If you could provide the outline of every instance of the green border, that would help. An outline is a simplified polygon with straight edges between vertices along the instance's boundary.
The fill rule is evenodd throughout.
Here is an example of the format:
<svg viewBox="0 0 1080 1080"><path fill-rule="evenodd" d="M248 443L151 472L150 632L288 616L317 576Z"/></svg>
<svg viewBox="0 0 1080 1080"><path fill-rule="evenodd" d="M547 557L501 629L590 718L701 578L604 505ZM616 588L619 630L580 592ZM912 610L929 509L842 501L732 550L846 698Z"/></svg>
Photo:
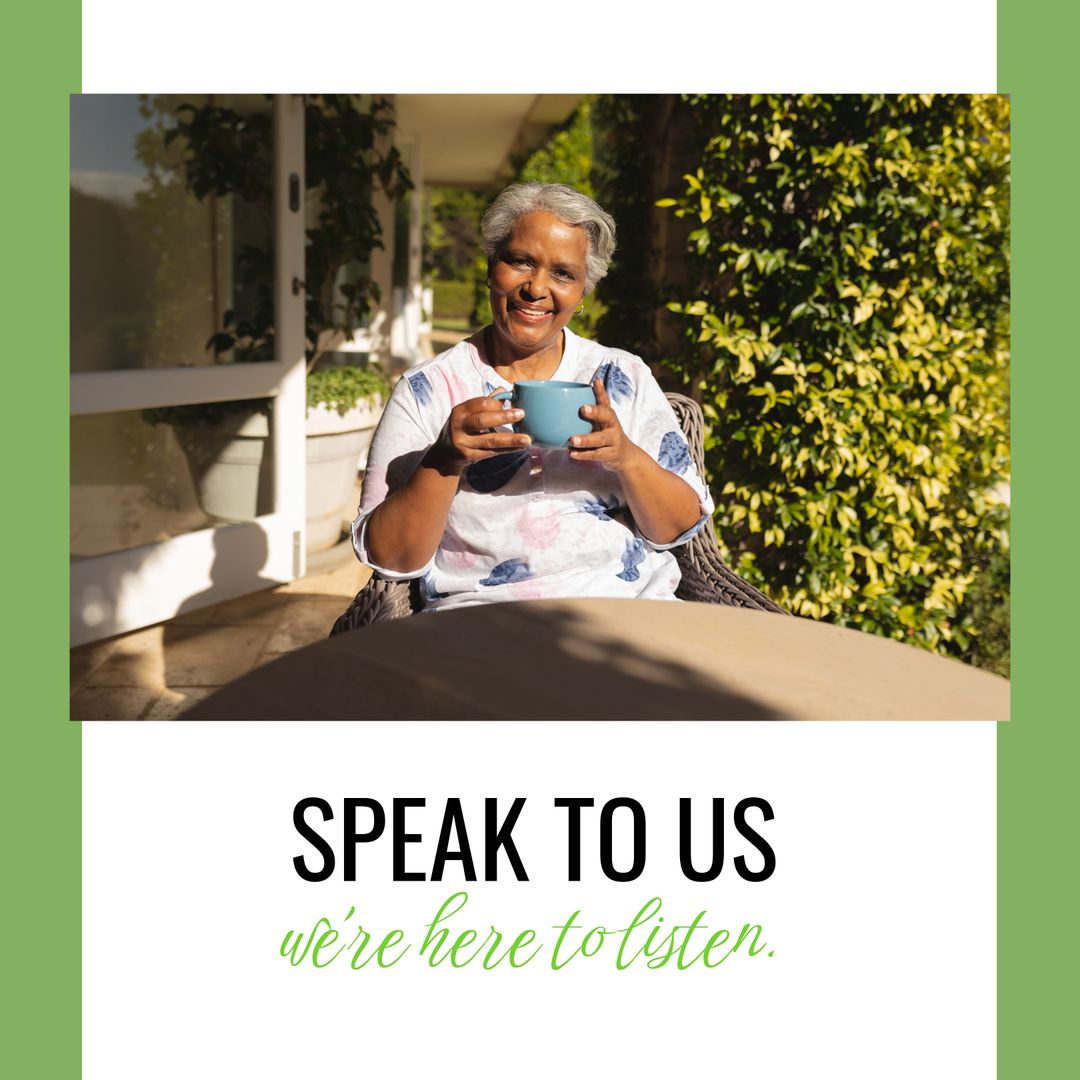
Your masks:
<svg viewBox="0 0 1080 1080"><path fill-rule="evenodd" d="M1076 452L1062 437L1077 434L1078 362L1060 313L1076 311L1075 229L1076 203L1072 62L1076 17L1067 7L1032 6L1019 0L998 0L998 90L1012 95L1013 145L1013 483L1012 722L998 727L998 1075L1003 1080L1062 1075L1077 1055L1071 1046L1078 993L1065 963L1075 955L1078 874L1072 830L1062 827L1077 817L1073 795L1080 745L1067 675L1076 670L1070 573L1078 529L1077 501L1070 489Z"/></svg>
<svg viewBox="0 0 1080 1080"><path fill-rule="evenodd" d="M1071 951L1078 874L1071 853L1056 842L1053 827L1076 816L1071 798L1080 739L1067 717L1060 673L1071 668L1074 631L1066 622L1069 589L1056 587L1078 535L1076 505L1058 478L1068 484L1072 447L1058 455L1044 432L1075 431L1076 363L1053 335L1054 315L1072 308L1075 271L1063 258L1076 209L1072 168L1068 42L1074 15L1057 12L1051 28L1020 0L998 0L998 89L1013 96L1014 137L1013 414L1015 453L1013 568L1013 722L998 728L998 1074L1001 1080L1057 1074L1071 1056L1063 1043L1076 1020L1063 960ZM81 731L67 722L65 655L33 644L53 641L67 612L67 504L42 477L67 476L67 419L57 410L33 417L18 402L67 400L67 303L56 304L55 290L27 284L67 282L56 270L67 263L67 95L81 86L81 4L74 0L46 5L12 9L8 25L6 127L23 167L4 170L5 205L18 208L5 225L18 259L3 262L2 291L19 317L8 325L9 356L39 360L8 364L9 410L3 429L4 461L20 462L31 431L38 446L35 469L5 469L8 506L33 506L38 521L29 562L38 572L8 575L10 663L20 653L28 674L10 691L4 797L9 833L8 867L26 886L9 897L10 956L9 1039L3 1058L25 1075L73 1077L81 1074ZM24 543L5 542L8 568L28 563ZM1039 394L1038 375L1057 354L1052 394Z"/></svg>
<svg viewBox="0 0 1080 1080"><path fill-rule="evenodd" d="M81 1076L81 728L69 722L68 671L65 649L68 637L68 420L58 403L68 401L68 95L81 86L81 6L78 0L10 7L5 15L3 117L8 150L2 175L6 258L0 261L0 293L5 299L5 414L3 426L4 498L8 513L4 542L5 655L7 692L4 797L7 949L4 966L6 1035L0 1056L10 1076L71 1078Z"/></svg>

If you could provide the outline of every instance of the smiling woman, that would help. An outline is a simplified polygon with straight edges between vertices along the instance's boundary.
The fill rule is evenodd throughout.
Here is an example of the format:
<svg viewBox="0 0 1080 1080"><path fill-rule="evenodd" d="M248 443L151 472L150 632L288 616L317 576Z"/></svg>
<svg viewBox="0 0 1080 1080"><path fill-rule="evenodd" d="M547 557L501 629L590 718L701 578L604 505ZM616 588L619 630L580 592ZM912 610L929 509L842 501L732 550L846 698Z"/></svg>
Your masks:
<svg viewBox="0 0 1080 1080"><path fill-rule="evenodd" d="M492 260L489 278L494 335L493 348L505 361L494 365L496 370L512 381L518 378L539 379L549 377L562 359L563 332L586 291L587 236L580 227L566 225L550 212L538 211L522 216L508 241Z"/></svg>
<svg viewBox="0 0 1080 1080"><path fill-rule="evenodd" d="M641 358L576 337L567 326L582 298L604 277L615 246L615 222L594 202L567 185L512 185L495 200L482 222L493 322L474 336L407 373L397 384L372 444L353 540L358 557L390 581L418 578L426 608L450 608L491 601L572 596L674 598L681 574L669 549L689 540L709 519L713 508L709 492L696 472L671 406ZM528 414L562 407L550 401L568 392L590 402L580 406L581 430L556 446L532 444Z"/></svg>

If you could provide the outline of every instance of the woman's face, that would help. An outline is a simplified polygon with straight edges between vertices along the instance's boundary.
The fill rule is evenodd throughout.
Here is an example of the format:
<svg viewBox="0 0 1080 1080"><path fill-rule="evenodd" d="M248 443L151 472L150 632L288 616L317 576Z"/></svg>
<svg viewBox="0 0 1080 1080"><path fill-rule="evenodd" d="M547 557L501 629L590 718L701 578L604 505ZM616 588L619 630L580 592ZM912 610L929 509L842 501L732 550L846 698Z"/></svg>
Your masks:
<svg viewBox="0 0 1080 1080"><path fill-rule="evenodd" d="M537 211L519 218L512 234L502 246L490 268L490 296L497 342L510 348L515 356L529 356L560 345L562 331L573 315L584 294L587 247L587 236L582 228L565 224L549 212Z"/></svg>

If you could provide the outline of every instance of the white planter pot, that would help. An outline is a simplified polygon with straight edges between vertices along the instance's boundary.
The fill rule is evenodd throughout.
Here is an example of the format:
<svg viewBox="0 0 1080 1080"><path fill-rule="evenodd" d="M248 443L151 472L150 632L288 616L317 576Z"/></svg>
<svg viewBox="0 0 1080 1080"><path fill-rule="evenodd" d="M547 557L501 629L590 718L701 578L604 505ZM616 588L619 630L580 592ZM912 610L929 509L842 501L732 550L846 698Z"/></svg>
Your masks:
<svg viewBox="0 0 1080 1080"><path fill-rule="evenodd" d="M306 532L307 536L306 549L309 554L325 550L338 542L343 518L351 515L357 471L364 467L374 430L382 413L381 399L361 404L343 415L321 404L308 410L306 424Z"/></svg>
<svg viewBox="0 0 1080 1080"><path fill-rule="evenodd" d="M273 512L273 458L267 417L261 414L237 413L211 424L173 424L176 438L187 459L199 504L207 515L229 522L249 521L260 515Z"/></svg>
<svg viewBox="0 0 1080 1080"><path fill-rule="evenodd" d="M267 417L240 413L212 425L175 425L174 430L187 459L201 508L209 515L228 522L248 521L273 509L273 462ZM309 554L328 549L338 541L344 516L350 516L357 471L365 466L368 447L382 411L382 400L377 398L341 414L321 404L308 410L306 422L306 549Z"/></svg>

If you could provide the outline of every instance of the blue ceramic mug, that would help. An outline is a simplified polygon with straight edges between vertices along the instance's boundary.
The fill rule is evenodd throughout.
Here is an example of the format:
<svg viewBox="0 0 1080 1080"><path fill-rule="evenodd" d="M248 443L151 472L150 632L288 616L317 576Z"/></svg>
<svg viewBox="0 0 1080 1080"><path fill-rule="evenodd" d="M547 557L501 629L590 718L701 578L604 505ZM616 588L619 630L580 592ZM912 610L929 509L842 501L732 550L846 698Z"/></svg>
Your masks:
<svg viewBox="0 0 1080 1080"><path fill-rule="evenodd" d="M515 382L513 391L504 391L493 396L495 400L511 400L514 407L524 410L524 419L512 425L515 432L529 435L534 445L546 448L566 448L572 436L588 434L593 430L591 422L579 416L582 405L596 405L595 392L590 384L564 381L526 381Z"/></svg>

